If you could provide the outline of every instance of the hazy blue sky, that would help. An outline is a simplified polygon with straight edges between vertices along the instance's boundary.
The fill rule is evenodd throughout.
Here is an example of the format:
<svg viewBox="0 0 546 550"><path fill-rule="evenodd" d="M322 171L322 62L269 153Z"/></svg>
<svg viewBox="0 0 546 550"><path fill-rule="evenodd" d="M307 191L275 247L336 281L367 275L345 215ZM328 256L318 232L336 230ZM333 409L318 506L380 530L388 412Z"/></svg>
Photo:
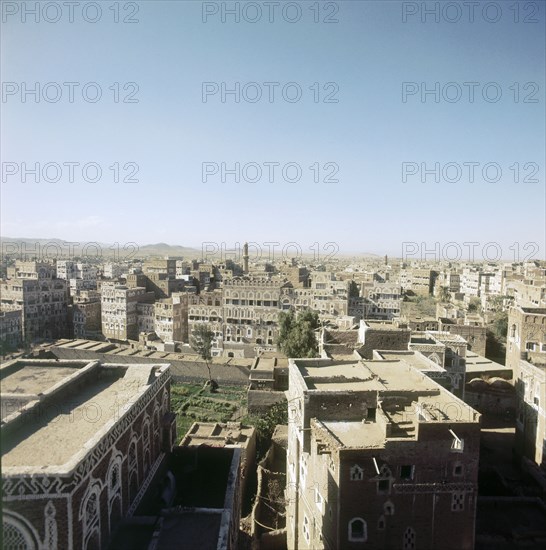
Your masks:
<svg viewBox="0 0 546 550"><path fill-rule="evenodd" d="M55 1L36 23L33 2L3 2L2 43L2 236L56 238L75 240L158 242L198 246L204 241L298 242L303 249L314 243L337 242L342 250L400 254L403 242L499 242L506 258L513 243L538 242L542 250L534 256L545 257L545 1L518 2L519 15L513 9L514 2L478 2L473 23L463 2L425 2L430 9L440 6L439 23L431 13L422 22L421 2L380 1L294 2L282 12L284 1L270 8L262 2L239 2L240 22L222 12L236 2L168 1L100 2L101 16L90 1L75 7L71 24L67 6ZM53 168L36 183L30 173L22 182L22 162L33 168L35 163L96 162L103 170L98 182L85 181L78 166L72 183L66 165L57 183ZM263 166L262 178L254 183L216 174L203 183L202 162ZM234 83L258 82L263 98L252 104L256 87L246 87L237 104L229 94L223 103L219 92L202 100L203 81L234 88ZM463 171L458 182L456 166L450 166L437 183L431 173L421 182L420 163L436 164L457 163ZM138 164L137 182L113 182L116 161L123 179L127 162ZM285 181L280 168L293 161L303 168L300 182ZM282 87L290 81L301 87L301 100L292 103L283 99ZM39 83L53 101L21 92ZM92 104L95 86L88 86L85 101L81 88L91 81L101 85L102 99ZM439 103L432 93L421 99L422 82L432 89L440 82ZM268 102L266 82L278 82L273 103ZM336 163L338 182L323 181L332 170L325 163ZM499 182L492 164L484 181L482 168L494 162L503 170ZM271 183L264 162L279 163ZM402 178L404 161L420 173ZM468 179L468 162L478 163L473 183ZM470 102L467 82L476 82L474 102ZM136 89L127 82L139 85L132 104L122 99ZM319 182L313 179L312 163L320 163ZM66 82L77 82L72 104ZM119 102L114 101L113 83L119 83ZM262 16L254 23L247 21L257 17L256 3L262 7ZM117 15L139 22L114 23ZM334 90L337 103L322 102ZM319 82L319 103L310 87ZM417 92L402 99L403 82L408 90ZM285 90L291 98L297 89L294 85Z"/></svg>

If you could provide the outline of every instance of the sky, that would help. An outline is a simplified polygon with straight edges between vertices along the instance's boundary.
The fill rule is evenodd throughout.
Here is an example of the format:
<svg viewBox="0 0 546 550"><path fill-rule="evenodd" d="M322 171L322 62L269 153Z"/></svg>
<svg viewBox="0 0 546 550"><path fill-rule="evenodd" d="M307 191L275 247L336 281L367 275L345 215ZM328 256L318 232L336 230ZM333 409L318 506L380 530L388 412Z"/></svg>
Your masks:
<svg viewBox="0 0 546 550"><path fill-rule="evenodd" d="M108 2L2 2L1 73L2 80L1 127L2 189L1 235L12 237L59 238L74 241L165 243L199 247L205 242L225 242L228 248L242 242L298 243L303 251L335 243L341 251L400 255L406 243L442 252L449 243L475 242L479 252L494 242L503 258L525 259L524 246L536 258L546 257L545 113L545 2L477 2L471 17L468 2L328 1L226 2L170 1Z"/></svg>

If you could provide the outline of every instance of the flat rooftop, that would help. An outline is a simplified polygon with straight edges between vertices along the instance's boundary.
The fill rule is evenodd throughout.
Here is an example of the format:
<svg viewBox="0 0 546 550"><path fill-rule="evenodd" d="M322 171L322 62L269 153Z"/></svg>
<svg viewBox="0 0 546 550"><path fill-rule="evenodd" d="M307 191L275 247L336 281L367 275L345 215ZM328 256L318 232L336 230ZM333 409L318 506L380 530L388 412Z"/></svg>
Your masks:
<svg viewBox="0 0 546 550"><path fill-rule="evenodd" d="M69 367L65 369L53 367L47 362L40 365L27 364L6 378L11 389L23 384L30 389L37 390L40 384L40 376L44 376L47 382L43 389L57 382L53 388L38 396L34 403L29 403L25 409L8 417L2 427L3 444L2 465L4 474L68 471L94 447L98 441L129 409L128 404L134 403L149 388L158 372L167 369L167 365L101 365L97 362L91 362L78 370Z"/></svg>
<svg viewBox="0 0 546 550"><path fill-rule="evenodd" d="M447 390L443 388L425 374L405 361L402 354L401 359L366 360L346 362L325 359L293 360L293 364L299 371L311 396L315 392L377 392L379 401L383 402L381 408L390 423L397 425L420 422L477 422L479 414ZM361 436L370 424L358 422L347 428L348 432L340 432L339 439L348 441ZM337 423L325 422L332 429L336 428ZM343 425L352 423L343 421Z"/></svg>
<svg viewBox="0 0 546 550"><path fill-rule="evenodd" d="M389 330L402 332L410 330L405 328L400 328L392 323L391 321L385 321L383 322L379 320L371 320L365 319L364 321L368 328L375 329L385 330Z"/></svg>
<svg viewBox="0 0 546 550"><path fill-rule="evenodd" d="M387 360L398 360L403 361L407 364L419 370L426 371L437 371L441 372L445 370L443 367L428 359L425 356L418 352L412 351L400 351L378 350L377 353Z"/></svg>
<svg viewBox="0 0 546 550"><path fill-rule="evenodd" d="M444 331L428 331L428 334L432 335L435 339L442 343L447 344L462 344L466 343L466 339L459 335Z"/></svg>
<svg viewBox="0 0 546 550"><path fill-rule="evenodd" d="M192 348L184 345L181 352L172 352L156 351L134 348L126 344L115 344L107 342L98 342L81 339L73 340L61 339L49 344L42 344L41 349L50 351L54 353L56 348L75 351L74 356L80 357L77 352L82 351L81 357L86 357L85 353L94 352L98 357L102 355L107 356L124 356L133 357L137 359L140 357L158 360L162 363L169 363L173 361L180 361L200 363L205 363ZM213 357L209 364L248 367L252 365L254 361L254 357L250 358L235 358ZM100 361L108 359L100 357Z"/></svg>
<svg viewBox="0 0 546 550"><path fill-rule="evenodd" d="M329 362L320 361L312 362L296 362L308 388L312 390L333 390L352 389L356 391L361 390L378 390L383 389L381 385L373 374L365 365L363 361L355 362L353 358L351 361L341 361L337 360Z"/></svg>
<svg viewBox="0 0 546 550"><path fill-rule="evenodd" d="M321 423L344 447L362 447L365 441L366 446L371 448L375 447L382 448L386 440L384 428L377 423L353 422L342 421L338 422L332 421L324 421Z"/></svg>
<svg viewBox="0 0 546 550"><path fill-rule="evenodd" d="M490 371L498 372L499 371L503 371L509 374L513 371L504 365L495 362L485 357L479 355L471 351L467 350L466 355L466 370L467 374L482 373Z"/></svg>
<svg viewBox="0 0 546 550"><path fill-rule="evenodd" d="M319 360L310 362L299 360L295 361L309 390L336 391L344 390L365 391L399 391L418 390L422 392L435 392L438 388L437 384L424 375L411 368L409 364L401 360L366 360L356 361L354 359L350 362Z"/></svg>
<svg viewBox="0 0 546 550"><path fill-rule="evenodd" d="M546 315L546 308L538 308L522 307L521 309L524 313L528 314L539 315Z"/></svg>
<svg viewBox="0 0 546 550"><path fill-rule="evenodd" d="M16 359L5 363L0 368L1 390L1 417L2 421L31 402L40 400L41 396L76 374L84 367L91 364L91 361L69 361Z"/></svg>
<svg viewBox="0 0 546 550"><path fill-rule="evenodd" d="M220 423L210 422L195 422L188 431L182 440L179 446L196 446L204 444L210 446L218 446L222 447L232 445L246 447L255 430L253 427L244 426L237 422Z"/></svg>
<svg viewBox="0 0 546 550"><path fill-rule="evenodd" d="M76 366L59 366L54 362L50 362L36 366L22 361L17 361L20 365L19 369L2 377L1 384L2 382L1 391L2 395L9 394L31 394L36 396L51 387L55 385L69 376L79 371L82 365Z"/></svg>

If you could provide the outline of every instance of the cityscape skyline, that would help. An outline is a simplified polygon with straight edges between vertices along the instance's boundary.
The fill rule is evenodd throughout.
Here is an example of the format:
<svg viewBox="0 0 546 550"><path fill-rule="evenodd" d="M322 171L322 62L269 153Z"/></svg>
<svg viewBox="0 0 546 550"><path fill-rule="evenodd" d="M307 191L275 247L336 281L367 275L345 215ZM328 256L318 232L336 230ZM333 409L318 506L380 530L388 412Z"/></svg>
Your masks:
<svg viewBox="0 0 546 550"><path fill-rule="evenodd" d="M4 550L261 550L487 550L544 548L546 526L546 0L100 0L0 0L0 318L2 481L2 541Z"/></svg>
<svg viewBox="0 0 546 550"><path fill-rule="evenodd" d="M3 254L47 260L62 258L67 259L86 256L93 260L110 257L121 261L143 257L199 257L204 260L211 259L218 261L228 258L234 261L241 261L243 257L243 247L246 242L249 246L251 261L263 261L304 260L326 261L343 258L380 259L388 258L406 261L481 263L544 261L539 244L535 241L522 243L516 242L505 248L498 242L454 241L445 242L435 241L403 241L398 251L348 250L336 242L321 243L317 242L309 243L294 240L285 242L273 241L256 242L246 238L236 242L216 241L205 241L195 244L191 242L182 244L170 242L145 243L114 241L101 242L97 240L79 241L71 239L32 237L16 237L0 236L0 246Z"/></svg>

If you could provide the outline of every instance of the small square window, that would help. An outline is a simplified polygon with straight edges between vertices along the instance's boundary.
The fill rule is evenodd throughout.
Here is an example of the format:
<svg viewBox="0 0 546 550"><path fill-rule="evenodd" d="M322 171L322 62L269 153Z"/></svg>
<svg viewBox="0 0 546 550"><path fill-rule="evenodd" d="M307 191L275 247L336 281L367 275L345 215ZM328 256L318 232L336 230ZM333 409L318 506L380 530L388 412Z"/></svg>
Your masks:
<svg viewBox="0 0 546 550"><path fill-rule="evenodd" d="M390 481L389 479L385 479L383 480L379 480L377 485L377 489L379 493L388 493L390 490Z"/></svg>
<svg viewBox="0 0 546 550"><path fill-rule="evenodd" d="M456 476L462 476L463 474L464 469L462 464L455 464L453 468L453 475Z"/></svg>
<svg viewBox="0 0 546 550"><path fill-rule="evenodd" d="M400 466L400 478L402 479L409 480L413 479L414 467L413 465L404 465Z"/></svg>

